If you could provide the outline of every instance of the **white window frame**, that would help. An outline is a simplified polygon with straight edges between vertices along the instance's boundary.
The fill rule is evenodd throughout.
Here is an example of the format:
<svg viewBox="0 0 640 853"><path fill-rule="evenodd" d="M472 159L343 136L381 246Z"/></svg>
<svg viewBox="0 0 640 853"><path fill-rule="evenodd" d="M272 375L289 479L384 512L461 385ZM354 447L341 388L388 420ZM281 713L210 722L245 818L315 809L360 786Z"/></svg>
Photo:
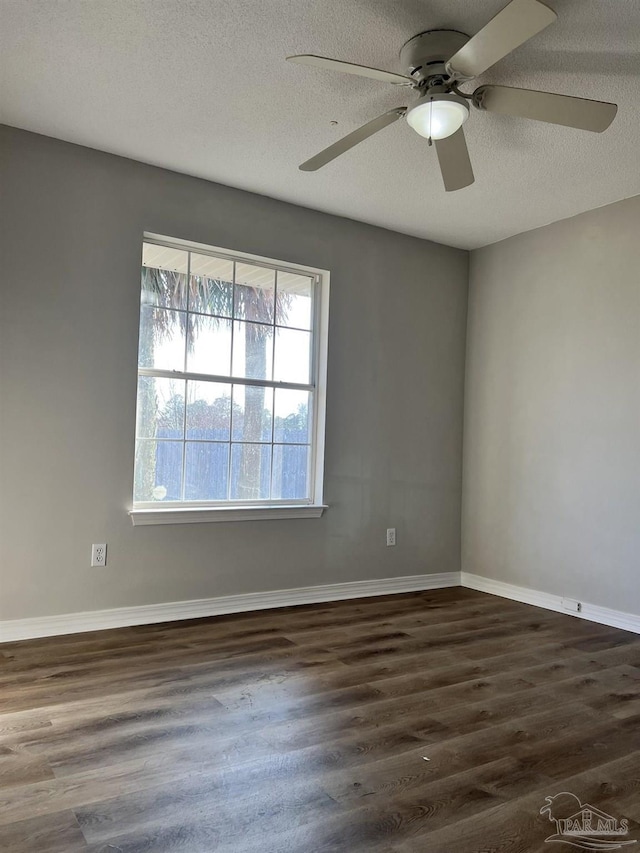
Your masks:
<svg viewBox="0 0 640 853"><path fill-rule="evenodd" d="M298 501L212 502L134 502L128 512L134 526L165 524L189 523L320 517L326 507L323 498L329 303L330 274L328 270L292 263L146 232L141 243L149 243L213 256L232 261L247 262L268 268L309 276L315 280L312 337L313 344L311 381L308 387L313 393L310 459L311 498ZM219 381L238 384L307 388L286 383L205 375L181 371L163 371L138 367L138 376L151 375L194 380Z"/></svg>

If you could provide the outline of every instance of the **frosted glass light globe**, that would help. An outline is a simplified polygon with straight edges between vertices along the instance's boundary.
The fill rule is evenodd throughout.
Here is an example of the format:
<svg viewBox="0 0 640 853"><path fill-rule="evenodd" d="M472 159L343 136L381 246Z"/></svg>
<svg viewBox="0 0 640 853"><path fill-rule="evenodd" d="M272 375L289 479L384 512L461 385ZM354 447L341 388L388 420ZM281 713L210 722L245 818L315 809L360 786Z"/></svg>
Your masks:
<svg viewBox="0 0 640 853"><path fill-rule="evenodd" d="M425 97L414 107L409 111L406 117L409 124L419 135L436 140L443 139L454 134L462 125L469 116L469 110L464 100L454 95L435 95L432 100Z"/></svg>

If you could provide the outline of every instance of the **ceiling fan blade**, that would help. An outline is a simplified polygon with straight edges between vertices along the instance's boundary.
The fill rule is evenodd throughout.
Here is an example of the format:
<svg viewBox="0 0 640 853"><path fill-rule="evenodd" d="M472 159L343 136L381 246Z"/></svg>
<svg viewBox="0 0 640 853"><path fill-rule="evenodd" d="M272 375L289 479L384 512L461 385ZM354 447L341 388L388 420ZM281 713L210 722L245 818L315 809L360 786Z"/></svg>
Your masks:
<svg viewBox="0 0 640 853"><path fill-rule="evenodd" d="M617 113L617 104L551 93L509 87L488 85L481 87L474 93L481 108L497 113L542 121L595 132L602 132L609 127Z"/></svg>
<svg viewBox="0 0 640 853"><path fill-rule="evenodd" d="M434 141L446 191L449 192L461 189L470 185L475 181L464 133L461 127L456 133L443 139Z"/></svg>
<svg viewBox="0 0 640 853"><path fill-rule="evenodd" d="M301 171L314 171L324 166L353 147L397 120L406 113L406 107L399 107L387 112L364 125L336 142L299 166Z"/></svg>
<svg viewBox="0 0 640 853"><path fill-rule="evenodd" d="M501 59L553 22L557 17L554 11L537 0L510 0L512 1L450 58L447 64L447 70L460 78L470 78L478 76Z"/></svg>
<svg viewBox="0 0 640 853"><path fill-rule="evenodd" d="M333 59L314 55L296 55L287 57L288 61L308 66L316 67L327 70L332 70L373 79L382 82L386 82L394 84L413 85L414 81L410 78L399 74Z"/></svg>

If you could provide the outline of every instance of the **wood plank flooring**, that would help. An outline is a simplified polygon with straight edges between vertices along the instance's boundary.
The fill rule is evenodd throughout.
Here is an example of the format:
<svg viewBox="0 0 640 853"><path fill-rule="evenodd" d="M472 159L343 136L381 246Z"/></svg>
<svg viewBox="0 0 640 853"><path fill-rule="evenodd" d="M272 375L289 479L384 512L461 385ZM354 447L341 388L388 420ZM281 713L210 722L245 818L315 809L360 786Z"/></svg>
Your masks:
<svg viewBox="0 0 640 853"><path fill-rule="evenodd" d="M540 811L547 797L565 791L629 824L628 840L640 841L640 636L465 589L457 588L12 643L0 647L0 850L17 853L391 853L513 853L576 849L544 842L556 828Z"/></svg>

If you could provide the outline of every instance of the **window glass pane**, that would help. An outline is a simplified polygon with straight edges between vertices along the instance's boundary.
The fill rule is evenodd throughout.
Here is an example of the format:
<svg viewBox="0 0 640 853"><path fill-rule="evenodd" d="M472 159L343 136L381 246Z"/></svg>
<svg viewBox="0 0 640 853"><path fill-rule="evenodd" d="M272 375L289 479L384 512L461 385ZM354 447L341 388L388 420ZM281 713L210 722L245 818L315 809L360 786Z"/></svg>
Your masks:
<svg viewBox="0 0 640 853"><path fill-rule="evenodd" d="M275 271L273 270L242 263L236 263L235 288L235 306L234 317L242 319L266 323L273 323L274 315Z"/></svg>
<svg viewBox="0 0 640 853"><path fill-rule="evenodd" d="M141 300L143 304L151 304L174 309L186 309L186 276L188 268L188 255L187 251L144 243L143 250L142 285Z"/></svg>
<svg viewBox="0 0 640 853"><path fill-rule="evenodd" d="M154 308L150 306L142 305L141 310L139 340L139 366L143 367L170 370L184 371L185 345L186 313Z"/></svg>
<svg viewBox="0 0 640 853"><path fill-rule="evenodd" d="M234 326L233 355L233 375L244 378L271 380L272 370L273 327L260 324L235 321Z"/></svg>
<svg viewBox="0 0 640 853"><path fill-rule="evenodd" d="M275 343L274 380L304 384L310 384L310 359L311 333L307 332L280 328L276 328Z"/></svg>
<svg viewBox="0 0 640 853"><path fill-rule="evenodd" d="M270 487L271 445L251 444L232 444L231 473L231 487L230 496L232 500L265 500L269 498Z"/></svg>
<svg viewBox="0 0 640 853"><path fill-rule="evenodd" d="M189 315L189 345L187 353L187 370L191 372L214 375L228 376L230 372L231 338L231 321L202 315Z"/></svg>
<svg viewBox="0 0 640 853"><path fill-rule="evenodd" d="M309 443L309 417L310 393L279 388L275 390L274 431L274 441L285 443Z"/></svg>
<svg viewBox="0 0 640 853"><path fill-rule="evenodd" d="M189 293L189 311L231 317L233 306L233 262L215 257L192 253L190 271L191 275Z"/></svg>
<svg viewBox="0 0 640 853"><path fill-rule="evenodd" d="M160 501L181 500L181 487L183 442L171 441L158 441L141 439L136 442L136 459L134 501Z"/></svg>
<svg viewBox="0 0 640 853"><path fill-rule="evenodd" d="M234 441L245 441L256 442L271 441L272 429L273 389L264 387L233 385L233 418L232 437Z"/></svg>
<svg viewBox="0 0 640 853"><path fill-rule="evenodd" d="M187 405L186 420L187 438L211 441L228 441L230 434L231 396L231 385L218 383L189 381L187 385Z"/></svg>
<svg viewBox="0 0 640 853"><path fill-rule="evenodd" d="M181 249L172 247L157 245L150 243L143 243L143 266L165 270L179 273L186 274L188 270L188 251Z"/></svg>
<svg viewBox="0 0 640 853"><path fill-rule="evenodd" d="M291 500L304 499L308 497L308 461L309 447L300 445L276 445L273 449L273 466L271 499L276 500Z"/></svg>
<svg viewBox="0 0 640 853"><path fill-rule="evenodd" d="M184 404L185 382L181 380L143 376L138 379L138 389L137 422L136 434L138 438L182 439L184 430Z"/></svg>
<svg viewBox="0 0 640 853"><path fill-rule="evenodd" d="M225 443L209 442L187 442L186 447L185 478L185 500L227 500L228 473L229 467L229 445Z"/></svg>
<svg viewBox="0 0 640 853"><path fill-rule="evenodd" d="M284 272L277 272L277 291L276 322L279 325L311 330L313 283L313 279L307 276L297 275Z"/></svg>

